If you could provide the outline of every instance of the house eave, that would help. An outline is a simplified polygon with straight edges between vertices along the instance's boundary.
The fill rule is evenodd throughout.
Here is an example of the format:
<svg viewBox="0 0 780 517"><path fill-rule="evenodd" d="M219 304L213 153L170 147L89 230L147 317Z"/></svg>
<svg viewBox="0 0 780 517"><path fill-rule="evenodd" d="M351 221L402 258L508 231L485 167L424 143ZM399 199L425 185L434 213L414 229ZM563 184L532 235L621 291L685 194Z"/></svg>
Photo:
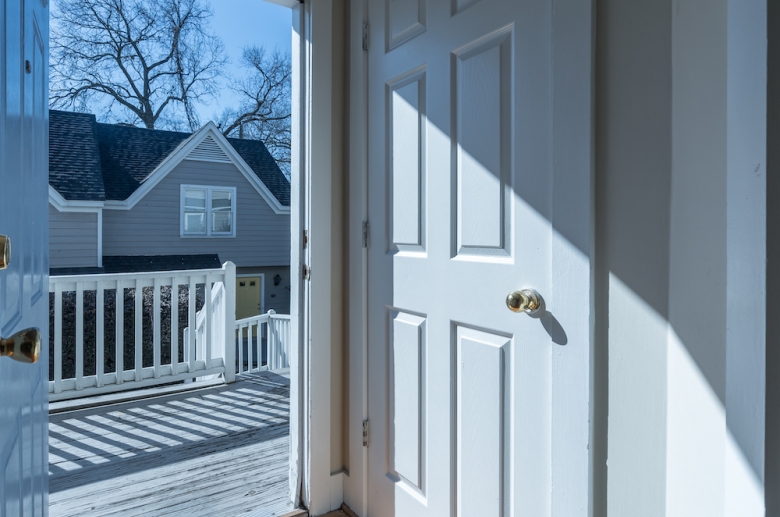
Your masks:
<svg viewBox="0 0 780 517"><path fill-rule="evenodd" d="M102 201L74 200L67 200L53 187L49 184L49 203L60 212L70 212L93 213L100 212L104 207L106 202Z"/></svg>

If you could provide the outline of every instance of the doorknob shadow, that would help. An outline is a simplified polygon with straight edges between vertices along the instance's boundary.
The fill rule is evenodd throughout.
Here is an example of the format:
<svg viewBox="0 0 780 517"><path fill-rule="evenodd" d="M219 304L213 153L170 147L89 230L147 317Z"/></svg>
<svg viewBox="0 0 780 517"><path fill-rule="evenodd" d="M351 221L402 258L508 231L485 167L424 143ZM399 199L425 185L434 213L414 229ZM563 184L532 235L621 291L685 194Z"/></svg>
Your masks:
<svg viewBox="0 0 780 517"><path fill-rule="evenodd" d="M551 312L547 311L545 302L543 299L541 306L537 312L531 315L532 318L539 320L546 331L554 343L561 346L565 346L568 342L568 338L564 329L560 323Z"/></svg>

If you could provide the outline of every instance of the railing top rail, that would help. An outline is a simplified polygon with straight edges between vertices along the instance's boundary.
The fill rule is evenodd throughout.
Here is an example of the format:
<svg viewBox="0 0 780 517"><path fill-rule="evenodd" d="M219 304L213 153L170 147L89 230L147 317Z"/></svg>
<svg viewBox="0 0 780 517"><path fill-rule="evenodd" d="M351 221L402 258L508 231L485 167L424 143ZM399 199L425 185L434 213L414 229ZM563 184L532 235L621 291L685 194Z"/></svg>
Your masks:
<svg viewBox="0 0 780 517"><path fill-rule="evenodd" d="M236 320L236 325L241 325L249 323L262 322L266 322L270 316L267 314L262 314L260 315L252 316L242 319Z"/></svg>
<svg viewBox="0 0 780 517"><path fill-rule="evenodd" d="M183 277L213 275L222 275L226 272L224 268L213 269L184 270L131 273L117 273L99 274L77 275L66 275L50 276L50 284L98 281L124 281L140 279L151 279L163 277Z"/></svg>
<svg viewBox="0 0 780 517"><path fill-rule="evenodd" d="M269 320L290 320L290 315L271 313L264 313L266 314L257 315L237 320L236 321L236 326L240 325L259 322L263 323Z"/></svg>

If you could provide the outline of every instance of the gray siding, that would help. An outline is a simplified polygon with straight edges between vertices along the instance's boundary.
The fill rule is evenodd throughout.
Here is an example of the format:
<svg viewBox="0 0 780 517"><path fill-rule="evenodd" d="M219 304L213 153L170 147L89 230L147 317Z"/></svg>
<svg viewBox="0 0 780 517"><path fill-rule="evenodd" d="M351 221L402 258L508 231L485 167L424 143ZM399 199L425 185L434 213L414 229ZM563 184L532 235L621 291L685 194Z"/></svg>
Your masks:
<svg viewBox="0 0 780 517"><path fill-rule="evenodd" d="M290 247L290 218L288 214L277 215L235 166L230 164L190 161L185 160L172 171L131 210L103 210L103 252L104 256L129 255L152 255L217 253L222 262L231 261L239 267L276 266L289 265ZM180 188L182 184L237 187L237 213L236 238L181 238L180 233Z"/></svg>
<svg viewBox="0 0 780 517"><path fill-rule="evenodd" d="M97 213L89 213L60 212L49 204L49 256L51 268L76 267L98 267Z"/></svg>

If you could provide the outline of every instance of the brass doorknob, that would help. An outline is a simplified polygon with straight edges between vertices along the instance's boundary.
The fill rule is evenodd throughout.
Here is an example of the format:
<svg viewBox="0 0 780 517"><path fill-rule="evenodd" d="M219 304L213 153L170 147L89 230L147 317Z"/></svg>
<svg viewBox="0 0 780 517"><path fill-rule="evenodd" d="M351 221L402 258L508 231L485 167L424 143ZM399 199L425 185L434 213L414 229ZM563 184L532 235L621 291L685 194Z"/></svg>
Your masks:
<svg viewBox="0 0 780 517"><path fill-rule="evenodd" d="M541 295L533 289L525 289L513 292L508 295L506 301L507 307L514 312L524 312L529 314L533 314L538 311L541 306L542 300Z"/></svg>
<svg viewBox="0 0 780 517"><path fill-rule="evenodd" d="M10 265L11 257L11 243L10 238L4 235L0 235L0 270L6 269Z"/></svg>
<svg viewBox="0 0 780 517"><path fill-rule="evenodd" d="M38 328L28 328L28 329L18 332L7 339L0 338L0 357L5 356L20 362L29 364L37 362L39 358L41 347L41 335Z"/></svg>

